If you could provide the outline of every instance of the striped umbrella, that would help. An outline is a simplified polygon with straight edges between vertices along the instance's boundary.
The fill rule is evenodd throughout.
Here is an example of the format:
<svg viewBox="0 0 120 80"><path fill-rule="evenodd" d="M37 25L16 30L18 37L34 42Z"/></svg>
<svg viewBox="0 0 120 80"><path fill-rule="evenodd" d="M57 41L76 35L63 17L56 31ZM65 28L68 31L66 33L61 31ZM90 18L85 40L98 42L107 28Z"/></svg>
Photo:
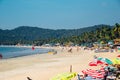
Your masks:
<svg viewBox="0 0 120 80"><path fill-rule="evenodd" d="M82 72L83 74L87 74L93 78L104 78L104 74L105 72L101 69L100 71L93 70L91 69L86 69L88 70L83 70ZM103 73L103 72L104 72L104 73Z"/></svg>
<svg viewBox="0 0 120 80"><path fill-rule="evenodd" d="M113 64L113 63L110 59L106 58L99 58L97 59L107 64Z"/></svg>

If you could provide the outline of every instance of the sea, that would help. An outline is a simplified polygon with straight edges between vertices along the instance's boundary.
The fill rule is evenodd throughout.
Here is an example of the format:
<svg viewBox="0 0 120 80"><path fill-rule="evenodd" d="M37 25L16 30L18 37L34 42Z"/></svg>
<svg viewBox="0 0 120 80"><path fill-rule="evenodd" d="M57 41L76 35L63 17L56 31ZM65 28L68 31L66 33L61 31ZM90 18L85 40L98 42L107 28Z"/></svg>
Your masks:
<svg viewBox="0 0 120 80"><path fill-rule="evenodd" d="M20 47L16 46L18 47L14 46L0 46L0 55L2 55L2 59L5 59L19 57L24 56L37 54L41 54L46 53L50 51L50 49L38 48L31 49L33 48L31 47Z"/></svg>

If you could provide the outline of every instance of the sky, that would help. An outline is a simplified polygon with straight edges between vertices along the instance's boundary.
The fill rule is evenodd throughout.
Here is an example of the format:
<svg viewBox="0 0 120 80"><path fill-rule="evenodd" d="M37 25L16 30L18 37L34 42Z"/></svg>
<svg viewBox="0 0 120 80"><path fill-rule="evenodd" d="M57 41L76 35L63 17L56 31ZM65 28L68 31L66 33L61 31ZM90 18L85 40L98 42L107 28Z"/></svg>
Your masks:
<svg viewBox="0 0 120 80"><path fill-rule="evenodd" d="M0 0L0 29L13 29L19 26L28 26L44 28L53 29L76 29L91 26L101 24L113 25L116 23L120 23L120 0Z"/></svg>

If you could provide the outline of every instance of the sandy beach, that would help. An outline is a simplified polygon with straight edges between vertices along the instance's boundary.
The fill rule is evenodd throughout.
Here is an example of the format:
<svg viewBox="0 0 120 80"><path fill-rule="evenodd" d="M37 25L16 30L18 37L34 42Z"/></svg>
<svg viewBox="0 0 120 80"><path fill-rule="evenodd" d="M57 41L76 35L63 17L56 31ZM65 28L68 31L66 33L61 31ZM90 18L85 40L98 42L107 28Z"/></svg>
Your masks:
<svg viewBox="0 0 120 80"><path fill-rule="evenodd" d="M94 51L89 50L85 50L81 49L77 51L77 49L78 48L74 47L71 54L71 52L68 52L68 48L64 48L63 51L61 47L52 47L53 50L54 48L57 52L58 53L54 55L46 53L47 54L39 54L26 56L14 58L8 59L0 60L0 80L27 80L27 77L29 77L33 80L49 80L54 76L55 76L60 73L69 72L70 70L70 65L72 65L72 71L81 74L81 71L87 69L97 69L100 67L92 67L88 65L89 62L93 60L93 56L95 55L99 57L103 57L111 59L116 58L116 56L119 54L115 52L111 53L110 52L102 53L94 53ZM76 80L76 77L75 79L72 80Z"/></svg>

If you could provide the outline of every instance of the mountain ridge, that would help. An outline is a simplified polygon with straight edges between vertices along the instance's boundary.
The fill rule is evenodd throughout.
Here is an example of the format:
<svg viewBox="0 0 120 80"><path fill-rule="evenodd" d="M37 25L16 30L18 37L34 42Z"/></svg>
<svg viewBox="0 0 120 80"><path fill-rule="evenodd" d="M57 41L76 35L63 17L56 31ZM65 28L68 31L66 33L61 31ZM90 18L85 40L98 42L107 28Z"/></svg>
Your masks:
<svg viewBox="0 0 120 80"><path fill-rule="evenodd" d="M56 39L61 38L73 36L77 36L80 35L85 32L88 32L96 30L98 28L100 28L104 26L113 27L111 26L102 24L100 25L96 25L89 27L82 28L76 29L56 29L58 30L50 29L46 29L37 27L27 26L20 26L16 28L9 30L8 29L4 30L0 29L0 41L1 43L9 41L9 42L12 41L16 42L23 41L31 41L43 39L47 39L56 38Z"/></svg>

